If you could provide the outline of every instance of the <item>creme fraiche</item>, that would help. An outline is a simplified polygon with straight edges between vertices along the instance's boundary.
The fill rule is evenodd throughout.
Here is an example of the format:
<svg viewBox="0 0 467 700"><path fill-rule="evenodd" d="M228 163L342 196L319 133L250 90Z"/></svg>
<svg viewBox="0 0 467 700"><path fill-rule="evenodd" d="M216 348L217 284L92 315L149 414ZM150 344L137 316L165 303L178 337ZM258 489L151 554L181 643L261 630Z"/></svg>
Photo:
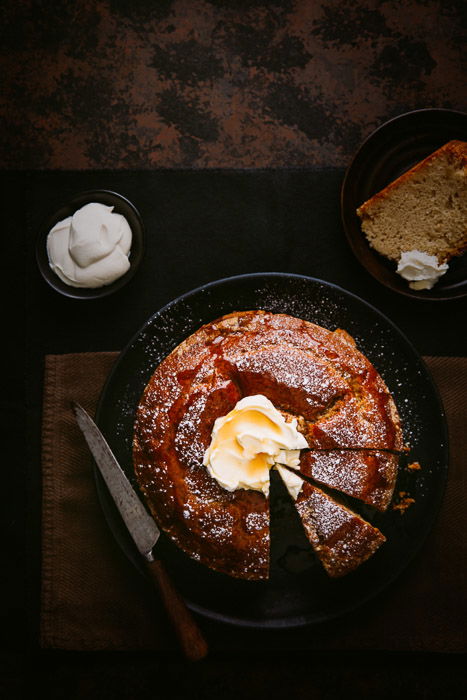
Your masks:
<svg viewBox="0 0 467 700"><path fill-rule="evenodd" d="M50 231L47 237L47 251L50 267L64 283L72 287L95 288L109 285L127 272L130 266L129 256L132 242L132 231L125 217L112 211L114 207L92 202L79 209L71 216L58 222Z"/></svg>

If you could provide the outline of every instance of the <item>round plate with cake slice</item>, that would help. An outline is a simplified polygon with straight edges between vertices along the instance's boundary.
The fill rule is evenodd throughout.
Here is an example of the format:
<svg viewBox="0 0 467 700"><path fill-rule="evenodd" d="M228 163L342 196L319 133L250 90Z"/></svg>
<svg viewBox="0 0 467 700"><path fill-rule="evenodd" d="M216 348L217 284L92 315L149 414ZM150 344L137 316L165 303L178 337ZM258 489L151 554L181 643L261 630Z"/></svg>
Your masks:
<svg viewBox="0 0 467 700"><path fill-rule="evenodd" d="M420 109L400 115L388 121L371 133L358 150L347 169L341 189L341 217L346 237L353 252L359 261L373 277L391 290L410 298L427 301L443 301L467 296L467 255L465 251L467 243L467 114L447 109ZM448 264L448 269L430 289L414 281L423 279L423 274L414 273L411 284L397 272L400 255L414 250L429 255L434 266Z"/></svg>
<svg viewBox="0 0 467 700"><path fill-rule="evenodd" d="M433 524L440 505L447 474L447 437L444 416L437 392L420 357L399 330L377 310L350 293L322 281L296 275L265 273L230 278L206 285L177 299L153 315L123 351L105 386L98 406L97 421L120 463L164 532L157 546L183 596L194 611L225 622L254 627L289 627L313 623L339 616L375 596L397 577L417 552ZM258 491L222 489L202 464L215 419L227 414L242 396L265 394L288 419L294 416L311 449L302 452L299 471L303 484L297 499L291 498L277 472L272 472L269 497ZM109 525L127 555L141 571L138 556L97 473L98 492Z"/></svg>

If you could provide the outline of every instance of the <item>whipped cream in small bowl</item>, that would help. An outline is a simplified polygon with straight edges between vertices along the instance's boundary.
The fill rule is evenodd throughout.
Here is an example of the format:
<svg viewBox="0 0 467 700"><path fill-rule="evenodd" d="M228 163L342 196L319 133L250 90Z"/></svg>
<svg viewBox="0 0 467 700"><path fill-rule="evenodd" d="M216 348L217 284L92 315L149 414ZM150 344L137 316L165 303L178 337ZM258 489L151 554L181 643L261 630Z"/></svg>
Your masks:
<svg viewBox="0 0 467 700"><path fill-rule="evenodd" d="M36 257L39 269L44 279L54 290L67 297L78 299L96 299L115 293L130 281L136 272L144 253L144 226L140 214L131 202L121 195L108 190L90 190L76 195L53 213L42 225L36 244Z"/></svg>

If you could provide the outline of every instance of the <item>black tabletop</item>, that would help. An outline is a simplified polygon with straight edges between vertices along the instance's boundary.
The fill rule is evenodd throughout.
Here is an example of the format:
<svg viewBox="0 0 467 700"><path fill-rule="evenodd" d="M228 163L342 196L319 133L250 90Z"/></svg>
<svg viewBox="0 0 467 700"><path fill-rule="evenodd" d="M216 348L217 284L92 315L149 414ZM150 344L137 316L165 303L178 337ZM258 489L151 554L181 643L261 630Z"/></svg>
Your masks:
<svg viewBox="0 0 467 700"><path fill-rule="evenodd" d="M288 272L308 275L336 284L376 306L398 326L422 355L465 355L465 342L459 332L465 317L466 300L422 302L401 297L379 285L355 259L343 233L339 209L339 194L344 173L342 169L312 169L304 170L194 170L55 172L5 173L2 183L9 208L19 213L16 234L23 240L22 279L6 272L13 290L15 284L26 292L24 312L14 315L19 336L14 331L10 348L13 361L20 359L25 378L26 402L16 393L8 427L28 449L28 463L22 455L13 477L19 492L27 494L28 557L24 559L14 547L15 556L27 570L25 591L12 579L11 597L21 609L21 595L28 595L27 615L21 630L16 626L13 635L22 644L26 628L32 647L36 644L40 571L40 432L44 354L123 349L145 320L168 301L195 287L217 279L249 272ZM147 232L145 257L133 281L115 294L100 300L75 300L62 296L45 284L36 265L35 244L42 222L72 196L89 188L111 189L127 197L139 209ZM15 515L16 503L9 504L13 542L19 543ZM25 354L20 352L16 338L26 335Z"/></svg>
<svg viewBox="0 0 467 700"><path fill-rule="evenodd" d="M168 301L202 284L233 275L255 272L287 272L308 275L339 285L376 306L402 330L422 355L463 355L466 349L459 331L465 318L466 300L421 302L398 295L377 283L355 259L344 236L340 216L339 196L344 173L342 169L321 168L289 170L167 170L124 172L102 171L18 174L16 184L20 186L8 196L11 203L20 191L21 210L25 215L26 263L29 304L30 334L39 358L43 353L88 350L121 349L149 316ZM146 229L146 254L137 276L122 290L103 300L78 301L62 297L45 285L35 265L34 244L43 220L75 193L94 188L111 189L130 199L141 213Z"/></svg>

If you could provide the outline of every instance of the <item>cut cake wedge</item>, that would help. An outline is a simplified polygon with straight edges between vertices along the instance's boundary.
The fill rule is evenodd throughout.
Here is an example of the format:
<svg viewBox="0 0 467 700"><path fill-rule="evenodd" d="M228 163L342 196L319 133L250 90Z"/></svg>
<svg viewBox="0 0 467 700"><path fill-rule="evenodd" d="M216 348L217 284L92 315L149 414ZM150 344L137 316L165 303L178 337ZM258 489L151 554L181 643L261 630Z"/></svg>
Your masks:
<svg viewBox="0 0 467 700"><path fill-rule="evenodd" d="M306 534L317 557L330 577L337 578L352 572L371 556L386 539L382 533L356 513L340 503L320 489L303 480L302 487L295 501L295 506L300 517ZM278 468L279 473L287 488L284 478L284 468ZM295 495L289 491L293 499Z"/></svg>

